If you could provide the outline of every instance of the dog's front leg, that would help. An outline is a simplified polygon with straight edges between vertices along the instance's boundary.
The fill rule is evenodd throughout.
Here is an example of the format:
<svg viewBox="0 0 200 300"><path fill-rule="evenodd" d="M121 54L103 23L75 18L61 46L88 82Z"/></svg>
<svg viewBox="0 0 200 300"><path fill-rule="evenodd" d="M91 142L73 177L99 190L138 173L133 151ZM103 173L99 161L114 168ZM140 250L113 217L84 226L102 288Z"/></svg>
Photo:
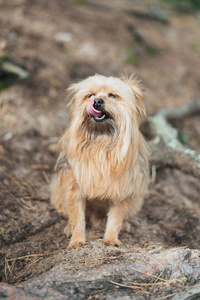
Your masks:
<svg viewBox="0 0 200 300"><path fill-rule="evenodd" d="M125 200L117 204L111 204L108 214L108 216L105 234L104 237L104 243L105 245L114 246L120 246L121 244L120 240L118 239L118 235L120 231L122 224L123 221L127 211L130 201L129 200Z"/></svg>
<svg viewBox="0 0 200 300"><path fill-rule="evenodd" d="M81 198L80 192L78 187L74 187L71 191L68 196L68 204L69 222L72 234L72 235L68 248L71 249L85 244L85 201L82 196Z"/></svg>

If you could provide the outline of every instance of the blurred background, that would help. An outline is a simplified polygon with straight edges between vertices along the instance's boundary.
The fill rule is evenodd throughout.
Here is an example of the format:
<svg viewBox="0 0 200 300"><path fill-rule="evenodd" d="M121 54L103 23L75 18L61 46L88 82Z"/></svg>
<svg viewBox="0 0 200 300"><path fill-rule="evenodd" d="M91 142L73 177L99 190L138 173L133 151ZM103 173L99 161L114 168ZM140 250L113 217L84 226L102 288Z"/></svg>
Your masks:
<svg viewBox="0 0 200 300"><path fill-rule="evenodd" d="M194 100L200 95L200 73L199 69L200 59L200 2L196 0L156 0L152 1L146 0L100 0L31 0L0 0L0 123L1 137L10 132L4 139L33 130L39 131L42 135L61 135L66 125L66 90L70 83L97 73L109 76L120 76L134 73L140 79L145 90L145 96L149 115L153 114L159 109L165 107L176 107ZM196 122L194 128L200 126Z"/></svg>

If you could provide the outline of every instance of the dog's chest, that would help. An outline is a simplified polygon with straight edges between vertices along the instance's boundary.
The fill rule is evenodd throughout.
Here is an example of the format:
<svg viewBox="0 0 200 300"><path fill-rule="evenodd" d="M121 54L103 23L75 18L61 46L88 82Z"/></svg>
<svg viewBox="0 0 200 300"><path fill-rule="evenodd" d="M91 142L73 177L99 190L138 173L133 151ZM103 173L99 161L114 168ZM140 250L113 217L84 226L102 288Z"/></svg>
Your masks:
<svg viewBox="0 0 200 300"><path fill-rule="evenodd" d="M95 159L87 158L85 157L79 160L72 160L71 165L73 173L80 188L85 197L92 199L96 198L107 199L120 200L121 198L125 198L129 196L133 193L133 185L130 183L133 179L133 175L130 169L125 169L123 173L120 174L120 176L116 176L115 171L115 166L111 165L108 160L104 159L102 154L101 160L95 162Z"/></svg>

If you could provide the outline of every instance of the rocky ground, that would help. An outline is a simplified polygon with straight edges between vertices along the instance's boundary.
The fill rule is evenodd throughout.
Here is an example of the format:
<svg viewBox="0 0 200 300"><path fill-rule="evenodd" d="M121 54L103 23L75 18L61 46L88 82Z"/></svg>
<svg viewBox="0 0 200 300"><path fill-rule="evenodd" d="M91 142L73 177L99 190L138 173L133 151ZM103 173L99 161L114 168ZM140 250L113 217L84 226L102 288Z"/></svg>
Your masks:
<svg viewBox="0 0 200 300"><path fill-rule="evenodd" d="M140 78L144 87L148 115L151 116L163 107L172 108L191 102L199 97L200 89L200 77L198 67L200 55L199 28L200 24L197 14L192 10L185 10L156 1L92 1L0 0L0 67L6 61L27 71L27 78L19 79L17 75L8 76L0 69L0 230L0 298L17 299L196 299L183 297L198 297L200 290L198 283L200 276L200 230L199 178L174 167L157 163L153 154L151 158L151 169L154 175L141 212L132 220L130 233L122 231L119 236L123 244L120 248L103 246L102 240L104 229L97 231L87 228L87 243L84 247L70 251L66 250L69 241L62 232L67 221L56 212L49 203L49 185L57 155L55 146L67 125L68 118L66 109L67 99L66 90L70 83L95 73L118 76L134 73ZM200 152L200 123L199 114L174 122L187 146ZM143 132L149 140L148 125Z"/></svg>

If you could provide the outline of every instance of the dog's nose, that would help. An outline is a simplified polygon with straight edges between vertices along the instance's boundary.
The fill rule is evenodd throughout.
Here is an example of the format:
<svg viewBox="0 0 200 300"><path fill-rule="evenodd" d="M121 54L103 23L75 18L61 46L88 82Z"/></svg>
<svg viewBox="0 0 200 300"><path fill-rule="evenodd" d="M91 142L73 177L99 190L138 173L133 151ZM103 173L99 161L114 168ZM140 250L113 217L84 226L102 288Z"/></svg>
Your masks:
<svg viewBox="0 0 200 300"><path fill-rule="evenodd" d="M93 105L96 110L97 110L101 109L104 103L104 100L100 98L96 98L94 101L94 104Z"/></svg>

